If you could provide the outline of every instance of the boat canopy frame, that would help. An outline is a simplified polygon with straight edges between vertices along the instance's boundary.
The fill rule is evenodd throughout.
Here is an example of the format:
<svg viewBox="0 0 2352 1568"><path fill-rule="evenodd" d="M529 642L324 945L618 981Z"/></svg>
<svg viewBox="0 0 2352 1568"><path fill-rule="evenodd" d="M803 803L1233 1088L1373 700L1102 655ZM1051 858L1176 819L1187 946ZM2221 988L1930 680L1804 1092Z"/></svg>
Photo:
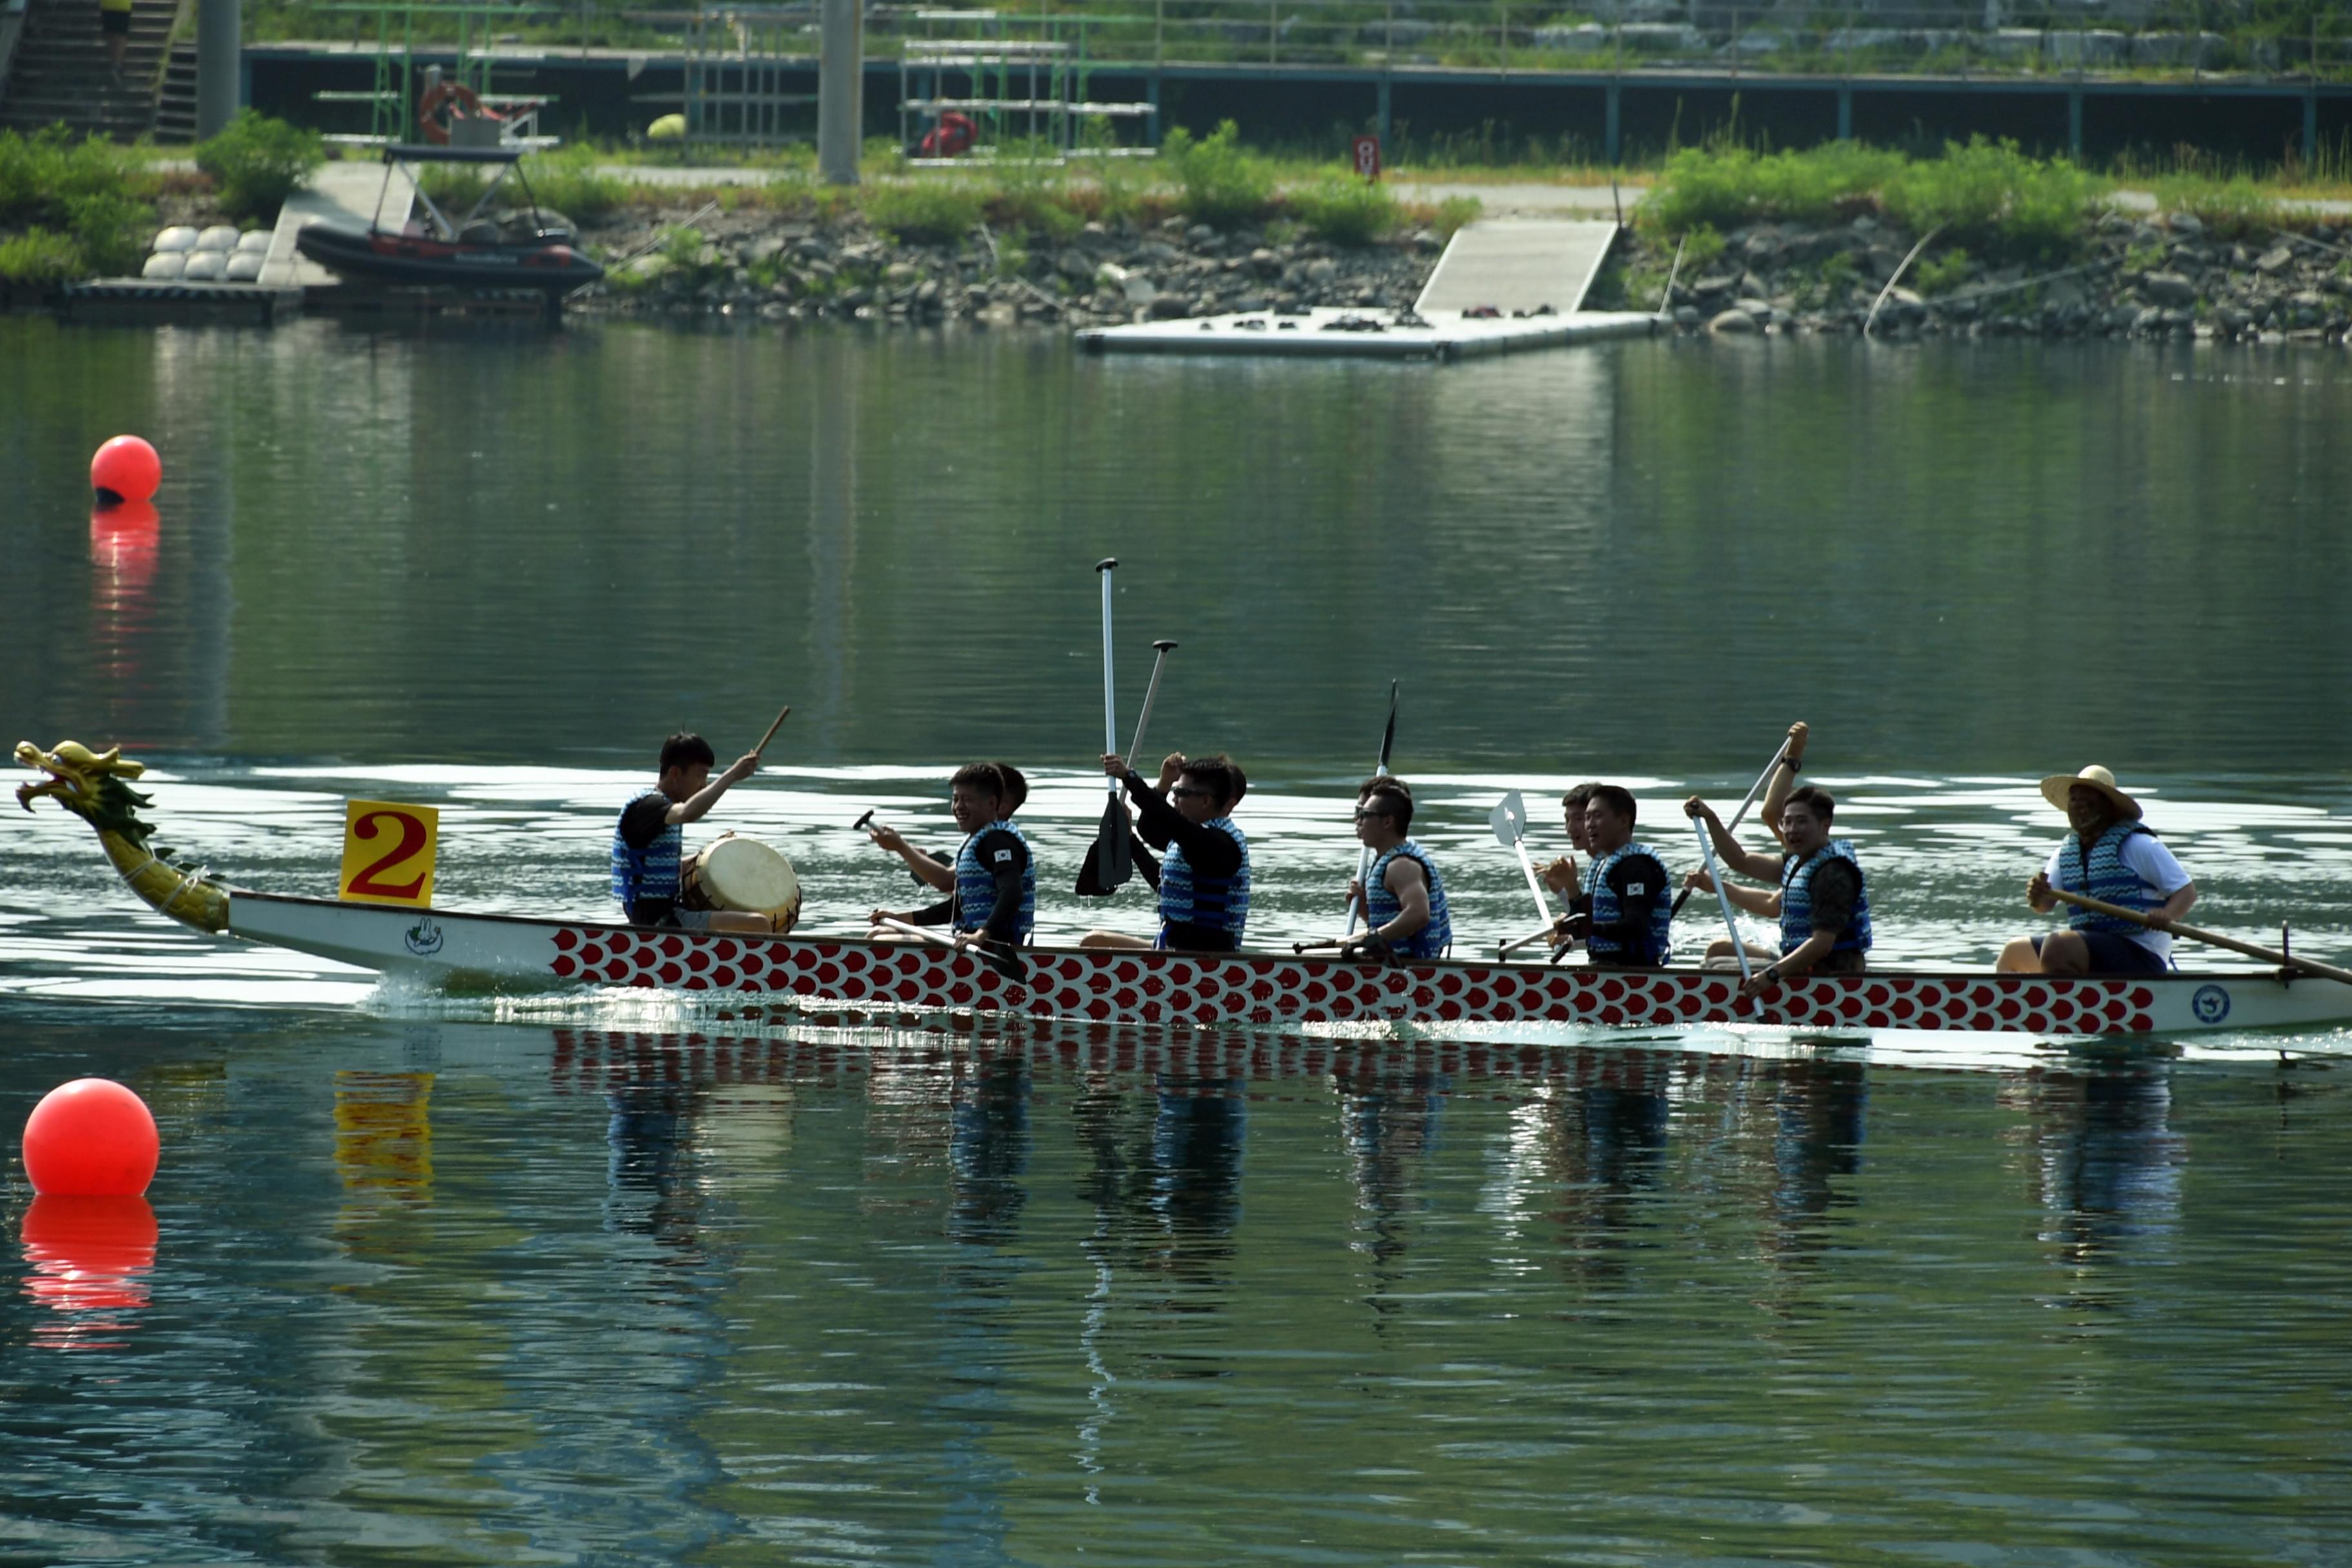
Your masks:
<svg viewBox="0 0 2352 1568"><path fill-rule="evenodd" d="M425 143L388 143L381 153L386 171L371 226L372 232L383 233L382 216L393 175L402 164L431 163L501 165L472 205L454 220L425 192L422 181L411 176L415 200L423 205L436 227L437 239L455 244L465 227L478 218L510 176L520 185L536 226L544 226L544 214L520 164L527 150L512 146L461 147Z"/></svg>

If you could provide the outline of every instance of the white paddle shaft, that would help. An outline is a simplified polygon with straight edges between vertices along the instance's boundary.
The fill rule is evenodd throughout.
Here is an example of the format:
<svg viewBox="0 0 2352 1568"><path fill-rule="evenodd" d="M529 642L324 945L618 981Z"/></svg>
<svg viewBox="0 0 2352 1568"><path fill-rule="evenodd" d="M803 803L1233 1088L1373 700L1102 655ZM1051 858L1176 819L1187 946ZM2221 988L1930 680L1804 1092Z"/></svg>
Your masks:
<svg viewBox="0 0 2352 1568"><path fill-rule="evenodd" d="M1717 867L1708 826L1703 819L1693 819L1706 871L1716 889L1726 927L1744 983L1750 977L1750 964L1746 947L1737 925L1726 884Z"/></svg>
<svg viewBox="0 0 2352 1568"><path fill-rule="evenodd" d="M1104 680L1106 753L1117 753L1115 689L1113 647L1113 580L1117 562L1110 561L1098 567L1102 592L1103 673ZM1121 782L1112 777L1107 781L1108 795L1115 799L1120 795Z"/></svg>

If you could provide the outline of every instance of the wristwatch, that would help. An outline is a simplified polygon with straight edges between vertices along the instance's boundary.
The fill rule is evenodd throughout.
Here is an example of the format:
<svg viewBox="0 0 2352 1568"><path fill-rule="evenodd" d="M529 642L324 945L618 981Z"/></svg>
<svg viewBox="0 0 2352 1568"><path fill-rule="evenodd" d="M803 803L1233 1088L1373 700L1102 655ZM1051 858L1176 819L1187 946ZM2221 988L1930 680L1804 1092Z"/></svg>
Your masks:
<svg viewBox="0 0 2352 1568"><path fill-rule="evenodd" d="M1767 966L1762 972L1762 978L1771 982L1778 983L1782 980L1782 973L1775 963Z"/></svg>

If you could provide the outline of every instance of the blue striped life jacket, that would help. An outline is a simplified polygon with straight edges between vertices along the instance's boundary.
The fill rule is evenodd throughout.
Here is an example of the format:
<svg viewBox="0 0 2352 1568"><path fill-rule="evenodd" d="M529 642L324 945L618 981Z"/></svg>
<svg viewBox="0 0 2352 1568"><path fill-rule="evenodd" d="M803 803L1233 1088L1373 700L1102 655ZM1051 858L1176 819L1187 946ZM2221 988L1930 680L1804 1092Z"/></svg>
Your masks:
<svg viewBox="0 0 2352 1568"><path fill-rule="evenodd" d="M2154 832L2137 820L2114 825L2099 836L2090 849L2087 867L2079 836L2071 832L2061 847L2059 885L2069 890L2140 912L2153 910L2163 903L2165 896L2123 862L2122 851L2132 835ZM2074 930L2141 935L2146 928L2120 918L2068 905L2068 921Z"/></svg>
<svg viewBox="0 0 2352 1568"><path fill-rule="evenodd" d="M1229 932L1238 946L1244 929L1250 903L1250 867L1247 840L1229 816L1211 819L1204 826L1221 830L1234 841L1242 856L1238 870L1230 877L1196 876L1180 847L1172 847L1162 861L1159 907L1163 922L1188 924Z"/></svg>
<svg viewBox="0 0 2352 1568"><path fill-rule="evenodd" d="M1604 858L1596 858L1587 870L1586 889L1595 934L1587 940L1589 952L1594 958L1624 959L1642 964L1663 965L1672 961L1669 946L1672 900L1665 896L1664 860L1645 846L1631 841ZM1630 946L1617 936L1599 934L1601 927L1613 925L1624 918L1622 905L1607 875L1620 860L1635 856L1648 856L1660 866L1661 885L1653 902L1649 932L1638 946Z"/></svg>
<svg viewBox="0 0 2352 1568"><path fill-rule="evenodd" d="M1784 955L1793 952L1813 934L1811 907L1811 884L1816 873L1830 858L1843 860L1853 867L1859 886L1850 922L1832 946L1832 952L1868 952L1873 937L1866 887L1859 863L1849 841L1831 840L1811 857L1801 862L1792 856L1784 860L1781 881L1782 899L1780 951Z"/></svg>
<svg viewBox="0 0 2352 1568"><path fill-rule="evenodd" d="M1419 932L1393 946L1401 957L1418 959L1444 957L1451 943L1452 934L1448 907L1443 882L1435 867L1414 841L1409 839L1378 856L1370 870L1365 885L1367 927L1381 926L1402 914L1402 906L1396 896L1385 887L1385 874L1391 862L1400 857L1412 859L1421 867L1428 882L1429 921Z"/></svg>
<svg viewBox="0 0 2352 1568"><path fill-rule="evenodd" d="M971 836L959 849L954 864L955 879L955 905L951 924L957 931L976 931L984 926L995 911L997 896L994 874L982 864L974 847L980 838L997 830L1008 833L1026 847L1026 837L1009 821L998 820ZM1028 942L1034 930L1035 905L1035 864L1033 853L1024 870L1017 938L1023 943Z"/></svg>
<svg viewBox="0 0 2352 1568"><path fill-rule="evenodd" d="M675 900L679 889L683 837L682 825L667 824L642 851L626 843L617 819L611 847L611 891L625 911L642 900L656 899ZM639 793L623 808L622 816L648 797L668 801L657 789Z"/></svg>

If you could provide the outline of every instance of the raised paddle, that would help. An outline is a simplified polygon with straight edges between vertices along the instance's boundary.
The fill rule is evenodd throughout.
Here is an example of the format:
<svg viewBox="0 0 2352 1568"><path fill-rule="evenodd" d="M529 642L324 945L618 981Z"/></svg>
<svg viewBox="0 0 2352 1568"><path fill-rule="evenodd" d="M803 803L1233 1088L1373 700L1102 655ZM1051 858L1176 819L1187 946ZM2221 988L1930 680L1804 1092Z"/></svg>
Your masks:
<svg viewBox="0 0 2352 1568"><path fill-rule="evenodd" d="M1550 931L1549 906L1524 843L1524 831L1527 816L1525 803L1521 793L1515 790L1506 795L1488 814L1490 828L1498 843L1517 853L1539 916L1547 920L1545 933Z"/></svg>
<svg viewBox="0 0 2352 1568"><path fill-rule="evenodd" d="M752 755L757 756L764 752L765 747L772 742L783 721L792 710L791 705L787 704L781 710L757 746L752 749Z"/></svg>
<svg viewBox="0 0 2352 1568"><path fill-rule="evenodd" d="M982 940L974 951L983 962L1009 981L1026 985L1025 964L1017 954L1005 952ZM887 917L875 922L883 927L933 945L961 949L964 945L949 933Z"/></svg>
<svg viewBox="0 0 2352 1568"><path fill-rule="evenodd" d="M2159 926L2143 914L2085 896L2051 888L2051 896L2063 902L2130 921L2146 928L2189 939L2347 984L2352 984L2352 971L2268 949L2185 924L2168 921Z"/></svg>
<svg viewBox="0 0 2352 1568"><path fill-rule="evenodd" d="M1392 679L1390 705L1374 777L1390 776L1390 761L1397 721L1399 683ZM1351 901L1348 917L1347 932L1352 936L1360 914L1368 915L1369 889L1362 886L1369 876L1373 858L1371 848L1366 845L1360 851L1356 883L1363 889L1360 898Z"/></svg>
<svg viewBox="0 0 2352 1568"><path fill-rule="evenodd" d="M1130 828L1124 798L1122 780L1107 777L1108 798L1095 847L1090 856L1099 890L1106 894L1127 882L1133 873L1129 841ZM1095 566L1101 583L1102 655L1105 706L1105 754L1117 752L1113 637L1113 595L1117 558L1105 558Z"/></svg>
<svg viewBox="0 0 2352 1568"><path fill-rule="evenodd" d="M1171 638L1154 641L1155 662L1131 745L1126 754L1126 769L1133 772L1147 731L1168 653L1181 645ZM1100 868L1102 840L1100 837L1089 847L1074 889L1079 896L1106 896L1119 884L1104 882ZM1147 863L1147 878L1156 879L1157 872ZM1128 844L1130 861L1135 851L1131 841Z"/></svg>
<svg viewBox="0 0 2352 1568"><path fill-rule="evenodd" d="M1738 808L1727 826L1726 833L1734 833L1780 764L1788 751L1789 742L1785 737L1771 761L1751 787ZM1678 915L1695 889L1685 887L1674 902L1672 912ZM1700 836L1706 837L1703 822ZM1709 864L1713 851L1709 843Z"/></svg>
<svg viewBox="0 0 2352 1568"><path fill-rule="evenodd" d="M1701 848L1703 862L1717 894L1725 924L1744 984L1750 978L1750 961L1736 922L1726 883L1716 864L1710 831L1704 819L1693 818ZM1685 889L1685 894L1694 889Z"/></svg>

